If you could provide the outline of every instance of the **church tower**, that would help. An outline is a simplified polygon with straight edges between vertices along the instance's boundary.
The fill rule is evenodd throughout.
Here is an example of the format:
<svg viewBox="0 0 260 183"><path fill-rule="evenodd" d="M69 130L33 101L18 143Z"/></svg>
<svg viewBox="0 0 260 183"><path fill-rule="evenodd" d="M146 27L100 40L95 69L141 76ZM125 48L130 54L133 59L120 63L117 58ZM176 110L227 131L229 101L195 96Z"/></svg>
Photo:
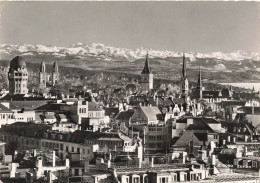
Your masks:
<svg viewBox="0 0 260 183"><path fill-rule="evenodd" d="M41 89L45 89L46 87L46 83L47 77L45 63L43 62L41 62L39 75L39 79L40 87Z"/></svg>
<svg viewBox="0 0 260 183"><path fill-rule="evenodd" d="M181 97L186 101L188 97L189 86L187 85L189 85L187 77L186 67L186 63L185 56L183 53L183 64L182 73L181 88Z"/></svg>
<svg viewBox="0 0 260 183"><path fill-rule="evenodd" d="M19 56L17 56L11 60L8 74L9 86L9 93L10 95L21 94L27 94L28 92L27 84L28 82L28 73L25 60L21 57Z"/></svg>
<svg viewBox="0 0 260 183"><path fill-rule="evenodd" d="M55 61L53 65L52 78L52 85L53 87L56 83L57 85L58 79L59 81L59 77L58 66L57 61Z"/></svg>
<svg viewBox="0 0 260 183"><path fill-rule="evenodd" d="M196 89L199 91L199 99L202 99L202 93L203 89L201 75L201 70L199 69L198 81Z"/></svg>
<svg viewBox="0 0 260 183"><path fill-rule="evenodd" d="M141 84L142 91L148 91L153 89L153 75L151 71L151 68L149 66L149 59L148 54L147 52L145 64L143 69L141 73L141 80L140 84Z"/></svg>

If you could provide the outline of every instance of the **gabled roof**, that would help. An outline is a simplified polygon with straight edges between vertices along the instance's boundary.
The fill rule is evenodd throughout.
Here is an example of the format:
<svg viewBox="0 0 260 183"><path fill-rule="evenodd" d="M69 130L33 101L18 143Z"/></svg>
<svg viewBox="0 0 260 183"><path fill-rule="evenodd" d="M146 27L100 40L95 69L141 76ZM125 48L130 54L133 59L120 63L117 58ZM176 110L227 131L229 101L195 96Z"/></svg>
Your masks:
<svg viewBox="0 0 260 183"><path fill-rule="evenodd" d="M203 118L193 118L193 124L190 124L186 129L186 130L199 131L208 131L210 133L215 133L215 132L206 122L201 119Z"/></svg>
<svg viewBox="0 0 260 183"><path fill-rule="evenodd" d="M12 101L8 102L10 103L10 109L15 110L19 110L24 108L28 109L33 110L47 104L49 102L47 101L42 100L39 100L35 101Z"/></svg>
<svg viewBox="0 0 260 183"><path fill-rule="evenodd" d="M173 105L172 101L170 99L166 98L162 99L164 98L158 98L158 105L162 107L168 107Z"/></svg>
<svg viewBox="0 0 260 183"><path fill-rule="evenodd" d="M203 98L218 98L222 97L220 91L202 91L202 94Z"/></svg>
<svg viewBox="0 0 260 183"><path fill-rule="evenodd" d="M129 120L132 116L134 114L134 110L126 110L128 111L124 111L120 112L116 118L116 119L123 120Z"/></svg>
<svg viewBox="0 0 260 183"><path fill-rule="evenodd" d="M103 111L103 109L101 109L97 103L93 102L88 102L88 111Z"/></svg>
<svg viewBox="0 0 260 183"><path fill-rule="evenodd" d="M260 107L256 107L249 106L245 107L238 108L243 110L245 114L254 114L252 113L257 114L259 115L260 113Z"/></svg>
<svg viewBox="0 0 260 183"><path fill-rule="evenodd" d="M0 103L0 113L13 113L11 110Z"/></svg>
<svg viewBox="0 0 260 183"><path fill-rule="evenodd" d="M161 112L158 107L154 107L154 106L152 107L140 107L143 112L147 117L150 121L156 121L161 119L158 119L159 115L160 113L161 115Z"/></svg>
<svg viewBox="0 0 260 183"><path fill-rule="evenodd" d="M221 91L222 96L223 98L227 98L232 97L232 92L227 88L223 88Z"/></svg>
<svg viewBox="0 0 260 183"><path fill-rule="evenodd" d="M31 122L15 122L15 123L8 125L4 125L0 130L1 131L9 133L20 134L18 133L24 132L26 134L28 132L41 133L45 132L49 129L51 129L51 126L46 124L39 124Z"/></svg>
<svg viewBox="0 0 260 183"><path fill-rule="evenodd" d="M202 120L208 124L220 124L220 122L215 119L211 118L201 118Z"/></svg>
<svg viewBox="0 0 260 183"><path fill-rule="evenodd" d="M228 106L243 106L244 107L246 103L245 101L222 101L221 104L222 107L224 108Z"/></svg>
<svg viewBox="0 0 260 183"><path fill-rule="evenodd" d="M252 134L254 132L255 128L253 125L248 122L221 122L222 127L227 128L227 132L230 133L235 133L233 132L234 128L238 128L243 129L241 128L246 128L246 131L244 132L241 131L241 133L246 134Z"/></svg>
<svg viewBox="0 0 260 183"><path fill-rule="evenodd" d="M172 102L175 104L181 105L185 103L184 102L182 98L172 98Z"/></svg>
<svg viewBox="0 0 260 183"><path fill-rule="evenodd" d="M56 118L54 114L46 114L45 117L45 119L48 119L46 120L51 119L49 120L54 119L56 120Z"/></svg>
<svg viewBox="0 0 260 183"><path fill-rule="evenodd" d="M60 106L63 104L53 103L48 103L44 104L36 108L34 108L34 110L39 111L60 111Z"/></svg>
<svg viewBox="0 0 260 183"><path fill-rule="evenodd" d="M257 99L255 98L259 99L259 93L248 93L242 92L244 93L240 92L242 93L236 92L233 93L233 98L236 100L248 100L246 101L250 100Z"/></svg>
<svg viewBox="0 0 260 183"><path fill-rule="evenodd" d="M194 134L198 139L200 141L207 141L208 140L208 136L207 133L194 133Z"/></svg>
<svg viewBox="0 0 260 183"><path fill-rule="evenodd" d="M119 112L119 108L117 107L104 107L105 113L105 115L115 117L117 115L118 115Z"/></svg>

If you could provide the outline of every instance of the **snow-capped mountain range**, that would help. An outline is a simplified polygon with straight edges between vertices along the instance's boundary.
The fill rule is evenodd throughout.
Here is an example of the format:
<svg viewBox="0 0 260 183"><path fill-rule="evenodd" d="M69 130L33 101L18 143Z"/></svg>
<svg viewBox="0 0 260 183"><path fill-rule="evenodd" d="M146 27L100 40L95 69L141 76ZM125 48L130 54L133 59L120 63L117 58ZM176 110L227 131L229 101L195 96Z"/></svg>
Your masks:
<svg viewBox="0 0 260 183"><path fill-rule="evenodd" d="M110 61L133 61L139 59L144 58L148 50L149 54L149 57L154 58L180 57L184 54L180 52L168 51L167 50L163 51L156 50L143 48L132 49L122 48L118 48L107 46L103 44L97 43L77 43L67 47L63 47L40 45L32 45L26 44L20 45L16 45L0 44L0 59L10 59L13 57L18 55L23 56L51 56L58 59L82 59L90 57L94 57L105 60ZM260 53L256 52L250 52L250 53L239 50L234 52L228 53L217 52L207 53L198 53L186 52L185 56L191 60L189 61L195 61L198 59L205 58L203 59L211 58L229 61L239 61L247 59L248 60L260 61Z"/></svg>

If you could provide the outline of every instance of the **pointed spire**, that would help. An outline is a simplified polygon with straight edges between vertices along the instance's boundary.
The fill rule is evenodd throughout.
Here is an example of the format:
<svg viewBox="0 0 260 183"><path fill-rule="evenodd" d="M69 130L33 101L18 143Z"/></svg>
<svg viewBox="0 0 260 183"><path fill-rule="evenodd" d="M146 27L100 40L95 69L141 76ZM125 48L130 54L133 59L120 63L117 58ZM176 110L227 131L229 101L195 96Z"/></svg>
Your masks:
<svg viewBox="0 0 260 183"><path fill-rule="evenodd" d="M186 64L185 55L183 52L183 67L182 72L183 78L186 78L187 77L186 70Z"/></svg>
<svg viewBox="0 0 260 183"><path fill-rule="evenodd" d="M150 74L151 72L151 68L149 66L149 59L148 50L147 52L146 59L144 67L141 73L142 74Z"/></svg>
<svg viewBox="0 0 260 183"><path fill-rule="evenodd" d="M40 67L40 72L45 72L46 71L45 66L44 60L43 62L42 60Z"/></svg>
<svg viewBox="0 0 260 183"><path fill-rule="evenodd" d="M58 65L56 59L53 65L53 72L58 72Z"/></svg>
<svg viewBox="0 0 260 183"><path fill-rule="evenodd" d="M201 70L199 66L199 71L198 80L197 87L198 89L202 88L202 83L201 74Z"/></svg>

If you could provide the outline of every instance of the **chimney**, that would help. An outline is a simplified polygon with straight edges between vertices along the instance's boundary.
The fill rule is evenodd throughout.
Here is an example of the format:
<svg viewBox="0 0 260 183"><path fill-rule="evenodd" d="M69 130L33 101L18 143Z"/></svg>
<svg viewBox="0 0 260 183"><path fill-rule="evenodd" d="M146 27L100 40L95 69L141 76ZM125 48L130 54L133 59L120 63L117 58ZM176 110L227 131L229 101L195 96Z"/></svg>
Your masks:
<svg viewBox="0 0 260 183"><path fill-rule="evenodd" d="M17 164L15 163L11 163L11 169L10 174L10 178L14 178L15 176L15 175L17 168Z"/></svg>
<svg viewBox="0 0 260 183"><path fill-rule="evenodd" d="M52 166L55 167L56 166L55 162L56 164L55 159L56 154L55 156L55 151L53 151L52 156L53 160L52 161Z"/></svg>
<svg viewBox="0 0 260 183"><path fill-rule="evenodd" d="M230 136L227 136L227 142L231 143L230 142Z"/></svg>
<svg viewBox="0 0 260 183"><path fill-rule="evenodd" d="M187 126L190 126L188 125L193 124L193 118L188 118L187 121Z"/></svg>
<svg viewBox="0 0 260 183"><path fill-rule="evenodd" d="M186 158L187 152L183 152L182 155L182 164L185 164L186 160Z"/></svg>
<svg viewBox="0 0 260 183"><path fill-rule="evenodd" d="M151 167L154 167L154 157L151 157Z"/></svg>
<svg viewBox="0 0 260 183"><path fill-rule="evenodd" d="M108 160L107 164L107 168L111 168L111 160Z"/></svg>
<svg viewBox="0 0 260 183"><path fill-rule="evenodd" d="M66 159L65 162L65 166L68 167L70 166L70 162L69 159Z"/></svg>
<svg viewBox="0 0 260 183"><path fill-rule="evenodd" d="M26 172L26 183L33 183L33 174L30 172Z"/></svg>
<svg viewBox="0 0 260 183"><path fill-rule="evenodd" d="M236 137L233 137L233 142L236 143Z"/></svg>
<svg viewBox="0 0 260 183"><path fill-rule="evenodd" d="M33 149L33 157L36 157L37 153L36 149Z"/></svg>
<svg viewBox="0 0 260 183"><path fill-rule="evenodd" d="M211 165L216 165L216 158L214 154L212 154L211 159Z"/></svg>
<svg viewBox="0 0 260 183"><path fill-rule="evenodd" d="M112 158L112 156L110 152L109 154L109 160L113 159Z"/></svg>
<svg viewBox="0 0 260 183"><path fill-rule="evenodd" d="M226 143L226 140L224 138L223 140L223 145L227 144Z"/></svg>
<svg viewBox="0 0 260 183"><path fill-rule="evenodd" d="M53 172L49 171L47 173L47 183L52 183L53 182L52 177L52 173Z"/></svg>
<svg viewBox="0 0 260 183"><path fill-rule="evenodd" d="M141 168L142 166L142 159L138 158L138 167Z"/></svg>
<svg viewBox="0 0 260 183"><path fill-rule="evenodd" d="M84 172L89 172L90 171L89 166L89 161L87 160L85 160L84 165Z"/></svg>
<svg viewBox="0 0 260 183"><path fill-rule="evenodd" d="M244 152L247 153L247 148L248 147L244 146Z"/></svg>
<svg viewBox="0 0 260 183"><path fill-rule="evenodd" d="M37 160L37 167L40 168L42 167L42 157L38 157Z"/></svg>
<svg viewBox="0 0 260 183"><path fill-rule="evenodd" d="M248 137L249 136L245 135L245 142L248 142Z"/></svg>

